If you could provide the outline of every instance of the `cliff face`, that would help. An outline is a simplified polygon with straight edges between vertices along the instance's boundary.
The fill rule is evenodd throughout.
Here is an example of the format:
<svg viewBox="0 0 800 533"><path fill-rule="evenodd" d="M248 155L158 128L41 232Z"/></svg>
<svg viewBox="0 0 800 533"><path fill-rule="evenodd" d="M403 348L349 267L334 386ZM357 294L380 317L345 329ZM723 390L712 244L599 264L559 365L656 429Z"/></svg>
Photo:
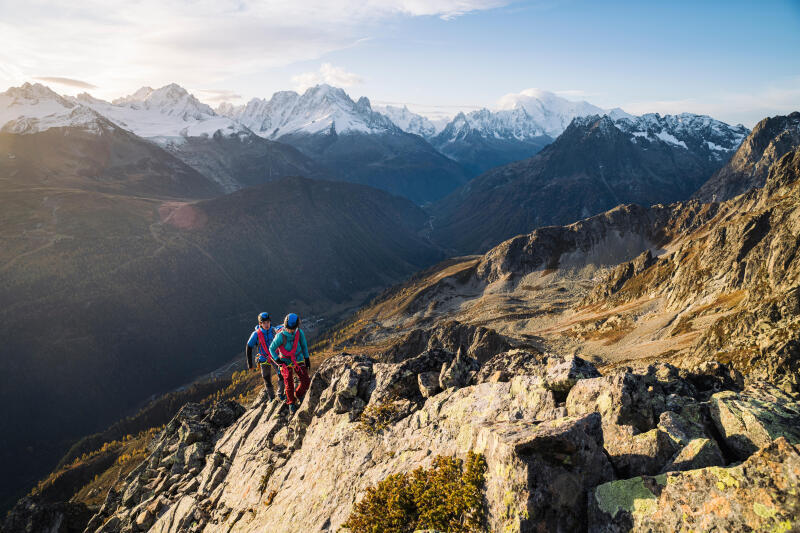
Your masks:
<svg viewBox="0 0 800 533"><path fill-rule="evenodd" d="M800 263L796 260L800 245L800 149L788 154L772 167L764 187L719 205L711 218L695 220L670 244L671 252L658 258L646 257L618 266L605 281L597 285L586 301L591 304L613 307L645 298L662 297L666 308L677 312L675 325L685 331L697 331L699 335L688 357L698 360L710 357L730 363L743 372L784 382L789 389L797 390L800 367L800 291ZM684 220L683 212L691 206L674 205L673 220ZM675 228L668 225L666 230L679 235Z"/></svg>

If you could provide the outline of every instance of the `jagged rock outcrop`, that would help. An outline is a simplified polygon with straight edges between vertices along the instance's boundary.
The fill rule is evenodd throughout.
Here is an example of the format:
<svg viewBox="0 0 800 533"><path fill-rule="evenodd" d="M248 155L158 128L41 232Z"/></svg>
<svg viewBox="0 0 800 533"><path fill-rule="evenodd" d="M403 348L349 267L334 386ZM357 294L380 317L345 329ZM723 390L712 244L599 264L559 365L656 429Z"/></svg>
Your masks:
<svg viewBox="0 0 800 533"><path fill-rule="evenodd" d="M648 209L632 204L617 207L609 211L566 226L555 226L539 228L529 234L521 235L505 241L485 254L477 267L477 278L490 283L511 278L517 279L533 271L559 268L582 267L590 263L596 265L616 265L626 259L632 259L646 250L656 247L666 239L661 229L666 225L672 212L668 207L658 206Z"/></svg>
<svg viewBox="0 0 800 533"><path fill-rule="evenodd" d="M638 531L669 532L678 531L794 531L800 526L800 451L781 437L754 454L740 465L727 468L711 467L653 477L646 476L610 482L597 487L589 498L589 533L604 533Z"/></svg>
<svg viewBox="0 0 800 533"><path fill-rule="evenodd" d="M786 116L777 116L763 119L754 128L727 164L716 172L692 197L704 202L722 202L745 192L752 188L763 186L771 166L787 153L796 149L800 144L800 112L794 112Z"/></svg>
<svg viewBox="0 0 800 533"><path fill-rule="evenodd" d="M739 391L718 391L724 370L711 366L709 377L692 374L667 365L654 366L640 374L625 369L602 377L591 364L578 358L511 350L494 355L469 382L446 387L432 385L458 361L471 367L465 354L433 349L398 363L382 363L365 356L343 353L325 360L314 376L306 397L294 418L280 402L257 402L243 414L229 403L203 410L189 405L165 428L146 461L128 477L124 491L110 493L102 510L92 520L87 532L150 530L154 532L275 531L337 531L366 490L392 473L407 472L430 463L437 454L463 456L470 451L483 454L488 466L485 489L488 531L583 531L597 513L617 510L602 498L608 481L717 464L723 467L730 459L721 456L710 416L702 400ZM617 525L626 515L610 512L608 531L623 531ZM788 455L774 460L776 468L793 468ZM785 501L775 503L776 517L792 509ZM487 379L503 367L507 372L503 379ZM771 438L760 442L773 447ZM600 494L601 504L590 500Z"/></svg>
<svg viewBox="0 0 800 533"><path fill-rule="evenodd" d="M394 343L391 348L380 354L379 359L384 362L396 363L407 359L429 349L439 348L455 352L463 346L466 350L466 354L482 364L492 355L510 348L509 343L494 330L485 327L466 324L453 320L449 320L428 329L418 328L413 330Z"/></svg>

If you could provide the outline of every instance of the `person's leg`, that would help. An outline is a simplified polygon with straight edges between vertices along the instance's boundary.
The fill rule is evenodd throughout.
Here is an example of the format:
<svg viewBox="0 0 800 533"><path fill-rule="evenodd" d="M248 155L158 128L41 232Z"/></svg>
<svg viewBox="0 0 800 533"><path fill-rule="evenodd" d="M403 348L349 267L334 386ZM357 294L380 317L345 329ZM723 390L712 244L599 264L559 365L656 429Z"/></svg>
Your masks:
<svg viewBox="0 0 800 533"><path fill-rule="evenodd" d="M287 404L291 405L295 403L296 399L295 394L293 375L291 367L287 365L281 365L281 372L285 386L285 389L287 397Z"/></svg>
<svg viewBox="0 0 800 533"><path fill-rule="evenodd" d="M271 381L271 370L269 364L260 364L260 369L261 375L263 379L266 393L269 400L274 400L275 396L273 388Z"/></svg>
<svg viewBox="0 0 800 533"><path fill-rule="evenodd" d="M278 365L271 360L270 359L270 364L274 367L277 378L278 384L278 397L284 402L286 398L285 393L285 386L281 371Z"/></svg>
<svg viewBox="0 0 800 533"><path fill-rule="evenodd" d="M307 372L305 364L301 364L295 369L299 379L300 384L296 392L297 397L301 402L310 384L310 379Z"/></svg>

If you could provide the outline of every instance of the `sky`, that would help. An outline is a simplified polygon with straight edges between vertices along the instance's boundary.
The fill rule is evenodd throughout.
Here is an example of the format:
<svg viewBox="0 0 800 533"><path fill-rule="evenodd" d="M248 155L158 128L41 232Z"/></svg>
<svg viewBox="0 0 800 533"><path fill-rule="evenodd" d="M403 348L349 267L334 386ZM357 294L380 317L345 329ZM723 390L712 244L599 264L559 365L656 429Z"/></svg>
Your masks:
<svg viewBox="0 0 800 533"><path fill-rule="evenodd" d="M254 97L269 97L278 90L301 90L320 82L342 87L353 97L368 96L374 104L402 105L435 118L483 107L493 108L503 96L534 88L549 90L571 100L584 100L605 108L620 107L633 114L695 112L751 127L763 117L800 110L800 0L727 1L471 0L78 0L72 2L0 0L0 89L38 81L65 95L86 92L106 100L126 95L143 86L159 87L175 81L212 106L224 101L241 104Z"/></svg>

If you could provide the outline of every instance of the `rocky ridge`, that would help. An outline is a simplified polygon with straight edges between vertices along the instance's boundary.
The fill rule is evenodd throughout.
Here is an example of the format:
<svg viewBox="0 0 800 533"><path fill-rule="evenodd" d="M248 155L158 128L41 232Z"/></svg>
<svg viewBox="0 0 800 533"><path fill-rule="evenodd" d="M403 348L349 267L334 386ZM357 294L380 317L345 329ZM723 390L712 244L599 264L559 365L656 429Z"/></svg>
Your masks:
<svg viewBox="0 0 800 533"><path fill-rule="evenodd" d="M389 475L427 464L438 454L464 456L469 450L483 454L489 466L485 483L488 531L629 531L632 524L648 523L656 531L669 531L673 523L701 523L708 527L745 523L757 529L786 524L797 526L796 502L800 408L797 398L759 381L745 384L740 375L717 363L690 373L662 363L641 373L622 369L603 375L582 359L514 350L496 353L485 364L514 369L511 373L479 372L453 373L456 367L477 369L480 365L465 354L434 348L396 363L381 363L368 357L343 353L328 359L318 370L299 412L291 419L281 403L257 401L246 411L234 403L221 403L205 410L189 403L163 431L146 460L125 479L123 491L112 491L85 531L292 531L301 523L306 531L337 531L364 490ZM703 492L742 503L718 516L703 514ZM393 415L387 424L370 430L364 422L375 406L390 406ZM442 389L428 395L417 377L439 369ZM671 507L654 505L659 498L680 502ZM27 515L21 510L10 516L19 521ZM304 495L296 505L288 505L298 493ZM761 507L744 506L754 497ZM691 490L678 490L682 483L691 483ZM774 470L786 472L786 477L774 477Z"/></svg>
<svg viewBox="0 0 800 533"><path fill-rule="evenodd" d="M670 252L657 258L648 254L619 266L602 282L595 287L584 302L610 308L646 298L663 298L665 309L675 311L673 331L677 333L697 332L693 346L685 356L699 361L710 357L729 363L742 372L783 382L789 390L798 390L800 373L798 285L800 274L796 257L800 243L800 149L787 154L770 169L765 186L721 204L706 204L702 207L692 202L671 206L670 222L664 228L677 237L670 243ZM699 209L703 216L693 216Z"/></svg>
<svg viewBox="0 0 800 533"><path fill-rule="evenodd" d="M778 116L764 119L757 124L748 138L738 149L729 162L712 176L692 197L704 202L721 202L743 193L750 189L763 186L770 168L776 162L784 155L800 146L800 112L795 112L785 116Z"/></svg>

